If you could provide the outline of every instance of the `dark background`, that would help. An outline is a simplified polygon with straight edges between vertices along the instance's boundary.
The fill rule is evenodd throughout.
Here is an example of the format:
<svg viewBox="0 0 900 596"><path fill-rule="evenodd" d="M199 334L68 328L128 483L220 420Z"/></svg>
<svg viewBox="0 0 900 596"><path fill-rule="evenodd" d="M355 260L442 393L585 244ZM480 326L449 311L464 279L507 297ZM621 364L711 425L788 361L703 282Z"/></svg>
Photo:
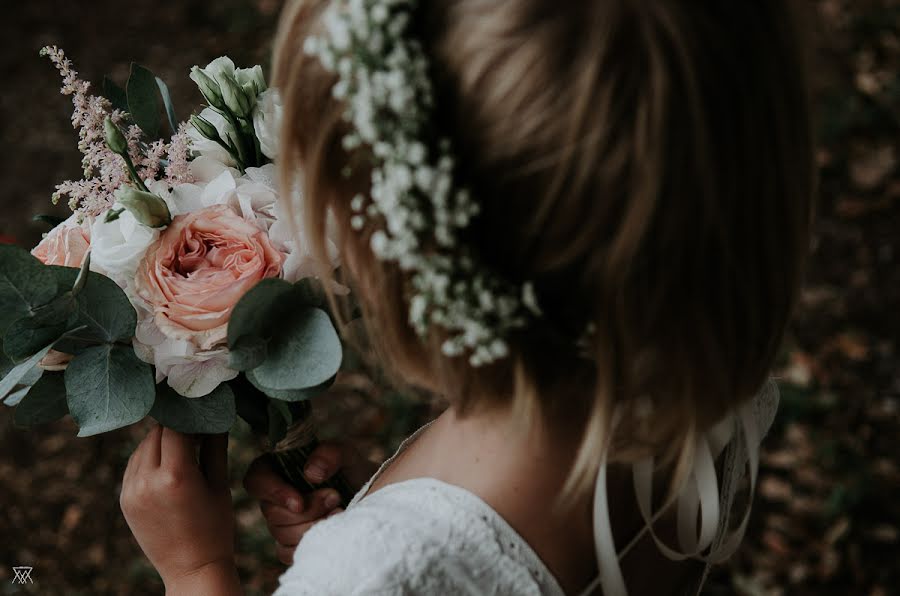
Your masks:
<svg viewBox="0 0 900 596"><path fill-rule="evenodd" d="M900 4L895 0L815 0L810 26L815 34L815 94L820 190L813 257L799 309L777 370L784 398L781 413L764 452L760 489L746 544L733 561L713 574L707 594L855 594L878 596L900 593L900 362L897 352L900 333L900 175L898 159L900 132ZM37 57L40 46L53 43L65 48L84 78L98 83L105 73L124 83L131 59L143 63L169 82L182 120L201 98L187 77L189 70L227 52L239 65L266 64L281 0L199 2L31 0L8 8L0 25L3 48L0 59L0 237L32 247L46 229L30 220L37 213L65 214L65 206L51 207L49 198L57 181L80 177L80 156L69 120L71 102L58 94L59 78L47 60ZM163 588L130 536L117 506L119 484L127 457L144 428L133 428L91 439L76 439L74 426L67 420L29 433L13 427L11 411L0 410L0 594L160 594ZM433 411L433 407L372 382L366 375L353 375L319 406L325 431L360 437L374 457L381 457ZM240 568L250 593L270 593L280 570L257 512L236 481L234 493L238 513ZM243 428L232 444L233 476L238 479L259 448ZM13 565L32 565L34 584L22 588L11 583Z"/></svg>

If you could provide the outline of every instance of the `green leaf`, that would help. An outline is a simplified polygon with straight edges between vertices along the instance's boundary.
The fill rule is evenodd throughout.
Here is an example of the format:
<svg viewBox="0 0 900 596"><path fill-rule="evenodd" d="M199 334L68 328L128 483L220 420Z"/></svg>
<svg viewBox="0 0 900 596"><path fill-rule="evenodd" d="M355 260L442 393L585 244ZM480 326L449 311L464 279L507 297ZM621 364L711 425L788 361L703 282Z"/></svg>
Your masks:
<svg viewBox="0 0 900 596"><path fill-rule="evenodd" d="M156 78L151 71L135 63L132 63L131 72L126 87L128 110L133 120L141 129L149 139L158 139L161 121L157 97L158 89L156 82Z"/></svg>
<svg viewBox="0 0 900 596"><path fill-rule="evenodd" d="M35 222L42 223L46 224L52 228L56 227L65 221L64 218L48 214L38 214L33 216L32 220Z"/></svg>
<svg viewBox="0 0 900 596"><path fill-rule="evenodd" d="M317 386L304 389L286 390L273 389L262 384L255 375L255 371L252 370L245 373L246 378L253 386L257 390L269 397L280 401L293 402L299 402L306 401L315 397L326 391L334 383L335 377L330 378L325 382Z"/></svg>
<svg viewBox="0 0 900 596"><path fill-rule="evenodd" d="M59 373L46 374L34 385L30 389L16 408L14 416L15 425L28 427L53 422L65 416L68 412L64 375Z"/></svg>
<svg viewBox="0 0 900 596"><path fill-rule="evenodd" d="M32 385L23 384L21 388L17 389L8 395L6 399L3 402L5 406L12 407L17 406L31 389Z"/></svg>
<svg viewBox="0 0 900 596"><path fill-rule="evenodd" d="M102 95L111 102L113 108L126 112L129 110L126 91L108 77L104 77L102 85Z"/></svg>
<svg viewBox="0 0 900 596"><path fill-rule="evenodd" d="M29 315L16 321L8 327L3 339L3 349L7 356L15 362L20 362L27 359L43 347L55 343L67 332L66 322L43 324L35 320L34 315Z"/></svg>
<svg viewBox="0 0 900 596"><path fill-rule="evenodd" d="M16 386L22 382L37 366L40 361L49 351L51 347L48 345L24 362L12 368L0 381L0 401L4 400Z"/></svg>
<svg viewBox="0 0 900 596"><path fill-rule="evenodd" d="M291 284L283 280L271 278L263 280L248 291L238 302L233 309L228 326L228 343L230 349L238 349L240 341L249 338L269 339L279 325L282 317L287 315L291 308L290 296L294 290Z"/></svg>
<svg viewBox="0 0 900 596"><path fill-rule="evenodd" d="M280 321L278 333L269 341L267 359L252 371L252 378L260 385L273 391L308 389L321 385L336 375L341 363L342 351L339 337L328 315L319 308L296 309Z"/></svg>
<svg viewBox="0 0 900 596"><path fill-rule="evenodd" d="M174 107L168 87L164 81L160 77L155 77L159 92L162 99L170 128L173 134L178 131L178 120L175 113Z"/></svg>
<svg viewBox="0 0 900 596"><path fill-rule="evenodd" d="M0 379L4 378L16 365L1 349L0 352Z"/></svg>
<svg viewBox="0 0 900 596"><path fill-rule="evenodd" d="M238 340L235 346L229 350L229 368L242 371L250 370L258 366L265 360L267 353L267 341L261 338L255 337L245 337Z"/></svg>
<svg viewBox="0 0 900 596"><path fill-rule="evenodd" d="M124 427L139 421L149 413L153 405L155 396L155 384L152 370L149 365L139 360L130 346L107 345L88 348L74 358L65 371L65 383L69 409L80 429L78 436L90 436Z"/></svg>
<svg viewBox="0 0 900 596"><path fill-rule="evenodd" d="M78 354L86 348L105 343L128 342L134 337L137 318L137 314L124 292L111 279L91 271L83 288L76 298L77 309L70 318L68 328L74 330L67 333L55 346L58 350L72 354ZM61 287L71 287L78 275L78 270L63 268L51 268Z"/></svg>
<svg viewBox="0 0 900 596"><path fill-rule="evenodd" d="M236 410L234 394L228 384L221 384L211 393L201 398L189 398L182 396L166 385L160 386L150 415L162 425L182 433L190 433L215 434L228 432L235 422Z"/></svg>
<svg viewBox="0 0 900 596"><path fill-rule="evenodd" d="M31 311L51 301L57 295L57 284L49 269L27 251L21 248L9 245L0 245L0 334L3 334L12 323L29 314Z"/></svg>
<svg viewBox="0 0 900 596"><path fill-rule="evenodd" d="M269 400L267 409L269 425L268 430L268 437L270 442L273 446L282 440L286 436L288 428L292 422L292 415L287 405L283 402L274 400Z"/></svg>

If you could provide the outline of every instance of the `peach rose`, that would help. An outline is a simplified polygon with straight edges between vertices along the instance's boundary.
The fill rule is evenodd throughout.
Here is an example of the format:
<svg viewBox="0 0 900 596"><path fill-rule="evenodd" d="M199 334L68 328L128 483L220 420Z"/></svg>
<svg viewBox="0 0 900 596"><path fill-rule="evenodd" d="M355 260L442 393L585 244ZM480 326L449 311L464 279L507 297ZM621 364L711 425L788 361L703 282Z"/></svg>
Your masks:
<svg viewBox="0 0 900 596"><path fill-rule="evenodd" d="M90 227L83 223L78 223L75 214L50 231L36 247L32 250L32 254L44 264L80 268L90 247Z"/></svg>
<svg viewBox="0 0 900 596"><path fill-rule="evenodd" d="M231 311L240 298L261 279L279 276L286 256L274 248L265 232L224 205L215 205L173 218L171 224L149 248L136 273L135 288L137 296L144 300L153 314L156 325L168 338L191 341L201 349L208 350L225 339Z"/></svg>

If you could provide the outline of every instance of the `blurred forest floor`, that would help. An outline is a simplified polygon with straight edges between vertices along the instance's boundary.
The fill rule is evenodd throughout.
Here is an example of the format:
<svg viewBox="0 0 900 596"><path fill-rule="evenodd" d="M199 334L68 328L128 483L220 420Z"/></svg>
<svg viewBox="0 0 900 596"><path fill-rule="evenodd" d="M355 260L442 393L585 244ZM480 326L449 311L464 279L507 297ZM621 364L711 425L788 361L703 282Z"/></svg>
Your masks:
<svg viewBox="0 0 900 596"><path fill-rule="evenodd" d="M810 23L816 42L815 88L820 194L811 267L778 372L783 394L781 413L765 446L759 493L745 545L734 559L714 573L705 593L746 595L807 594L881 596L900 593L900 270L897 264L900 239L900 4L895 0L816 0ZM169 83L178 107L198 106L201 98L187 77L189 68L228 52L239 65L266 64L281 0L222 0L212 4L195 0L167 3L162 10L154 0L72 2L68 0L35 0L21 4L0 23L4 45L0 69L8 91L0 96L0 137L6 150L0 163L0 237L32 247L43 229L30 221L34 213L65 213L48 202L55 182L79 176L79 159L69 121L70 101L58 95L57 73L36 51L49 42L65 48L86 79L99 82L106 73L123 82L131 59L148 66ZM145 429L139 426L101 437L76 440L74 425L64 421L30 433L14 428L9 409L0 414L0 594L137 595L161 593L163 588L130 536L117 506L119 484L128 455ZM364 441L374 458L388 454L402 437L434 414L435 406L383 388L364 375L348 375L324 408L323 433L353 435ZM240 569L250 594L270 594L281 570L257 510L235 481L234 491L240 537ZM259 449L248 432L240 428L231 450L234 478L239 478ZM13 565L32 565L34 584L23 587L11 584Z"/></svg>

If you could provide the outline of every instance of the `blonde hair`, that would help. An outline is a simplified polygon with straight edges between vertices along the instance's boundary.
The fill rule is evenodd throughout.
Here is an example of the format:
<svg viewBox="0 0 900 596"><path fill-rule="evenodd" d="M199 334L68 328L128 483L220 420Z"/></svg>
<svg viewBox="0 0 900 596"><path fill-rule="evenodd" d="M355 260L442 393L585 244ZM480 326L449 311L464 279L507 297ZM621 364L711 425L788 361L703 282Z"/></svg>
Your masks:
<svg viewBox="0 0 900 596"><path fill-rule="evenodd" d="M566 494L588 490L610 431L613 410L620 413L609 457L624 462L655 453L683 472L696 436L761 387L772 365L795 299L808 242L813 173L804 68L793 5L782 0L688 3L675 0L562 3L545 0L431 0L421 3L417 28L431 58L438 99L435 127L453 140L461 179L476 195L483 211L466 239L485 263L512 282L533 281L545 317L510 338L511 357L490 366L472 369L464 359L443 356L439 330L422 341L407 323L406 278L396 266L376 260L369 249L370 228L361 233L350 230L351 198L368 189L365 149L348 154L340 143L347 131L342 105L332 98L333 75L302 51L304 40L316 31L327 0L295 0L284 9L276 47L275 82L283 94L285 113L281 169L287 185L302 171L305 192L303 219L308 242L324 256L329 217L337 223L338 242L374 344L398 378L442 392L460 412L506 404L583 433ZM585 346L577 341L587 327L595 330ZM354 175L341 175L349 160Z"/></svg>

